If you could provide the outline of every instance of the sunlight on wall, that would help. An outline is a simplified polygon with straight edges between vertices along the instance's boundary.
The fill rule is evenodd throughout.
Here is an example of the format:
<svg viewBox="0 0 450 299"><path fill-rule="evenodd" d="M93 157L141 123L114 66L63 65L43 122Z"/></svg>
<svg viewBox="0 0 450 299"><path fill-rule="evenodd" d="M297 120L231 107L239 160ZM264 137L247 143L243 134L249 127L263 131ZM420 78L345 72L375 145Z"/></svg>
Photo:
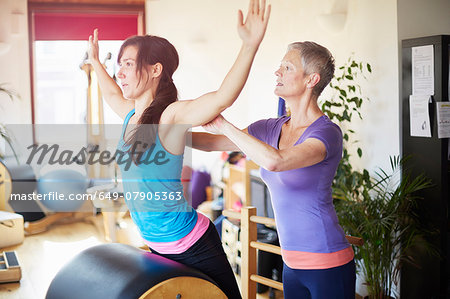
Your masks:
<svg viewBox="0 0 450 299"><path fill-rule="evenodd" d="M399 154L398 85L398 67L396 2L387 0L376 1L338 0L329 0L321 2L271 0L272 12L266 34L255 59L248 81L236 103L224 112L224 116L241 129L258 119L276 117L277 109L277 98L273 92L276 80L274 73L280 62L289 43L296 41L312 40L329 48L335 57L337 65L341 65L354 52L356 59L372 64L373 72L366 82L359 82L364 90L364 96L370 98L363 109L363 121L355 122L359 143L363 150L363 159L354 159L355 168L363 167L371 170L381 166L387 166L389 162L388 155ZM165 1L146 1L146 24L148 33L164 36L175 45L180 55L180 66L175 75L175 82L180 92L180 98L185 99L197 97L203 93L217 89L234 61L241 43L236 30L237 11L242 8L245 16L247 7L242 1L234 0L219 2L196 0L189 1L167 0ZM329 14L347 14L340 30L331 30L319 24L318 17ZM198 153L198 158L205 163L214 163L214 159L207 159L212 155ZM194 152L193 161L197 160L197 153Z"/></svg>
<svg viewBox="0 0 450 299"><path fill-rule="evenodd" d="M86 72L80 68L84 62L87 45L86 41L35 41L36 72L35 119L37 124L45 123L50 124L56 123L63 124L86 124L87 83L88 82ZM112 76L118 68L116 65L116 58L122 41L99 41L100 54L99 57L107 66L108 73ZM109 109L105 109L105 123L121 123L121 119ZM97 98L98 89L91 89L91 97ZM110 51L113 57L109 60L104 59ZM99 123L97 118L93 123ZM93 108L98 110L99 106Z"/></svg>

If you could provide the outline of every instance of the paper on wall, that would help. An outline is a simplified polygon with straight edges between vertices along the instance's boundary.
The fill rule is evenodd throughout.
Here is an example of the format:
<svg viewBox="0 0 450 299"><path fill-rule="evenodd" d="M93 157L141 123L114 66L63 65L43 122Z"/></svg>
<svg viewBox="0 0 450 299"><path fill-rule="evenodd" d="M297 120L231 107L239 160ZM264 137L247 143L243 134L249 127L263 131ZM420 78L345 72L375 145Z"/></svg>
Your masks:
<svg viewBox="0 0 450 299"><path fill-rule="evenodd" d="M410 135L420 137L431 137L431 133L429 113L428 104L431 99L430 95L410 95Z"/></svg>
<svg viewBox="0 0 450 299"><path fill-rule="evenodd" d="M437 118L438 134L438 138L450 138L450 102L437 102Z"/></svg>
<svg viewBox="0 0 450 299"><path fill-rule="evenodd" d="M412 95L434 95L434 58L433 45L428 45L426 46L412 47Z"/></svg>

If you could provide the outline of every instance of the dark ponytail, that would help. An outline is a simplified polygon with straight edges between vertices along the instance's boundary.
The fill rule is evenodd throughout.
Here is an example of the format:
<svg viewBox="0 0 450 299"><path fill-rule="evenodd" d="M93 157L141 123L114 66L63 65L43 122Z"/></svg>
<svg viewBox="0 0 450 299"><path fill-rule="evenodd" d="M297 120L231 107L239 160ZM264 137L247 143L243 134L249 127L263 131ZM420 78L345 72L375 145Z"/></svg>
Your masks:
<svg viewBox="0 0 450 299"><path fill-rule="evenodd" d="M174 46L165 39L157 36L145 35L147 36L134 36L127 39L121 47L118 57L119 62L124 50L128 46L135 46L138 50L136 61L136 71L141 80L143 70L146 66L161 63L162 67L162 71L160 80L156 90L155 97L150 106L146 108L137 123L137 125L132 131L129 138L126 139L126 145L130 146L128 151L131 155L135 164L139 164L140 157L139 153L142 153L151 146L155 139L157 132L157 124L159 124L162 113L171 103L177 101L178 93L175 84L173 83L172 76L178 66L179 62L178 54ZM153 126L144 126L147 124L156 124Z"/></svg>
<svg viewBox="0 0 450 299"><path fill-rule="evenodd" d="M164 75L160 81L156 91L155 97L153 101L150 106L145 109L143 113L138 122L138 124L158 124L160 120L162 113L169 105L177 100L178 93L176 87L173 82L171 78L164 78Z"/></svg>

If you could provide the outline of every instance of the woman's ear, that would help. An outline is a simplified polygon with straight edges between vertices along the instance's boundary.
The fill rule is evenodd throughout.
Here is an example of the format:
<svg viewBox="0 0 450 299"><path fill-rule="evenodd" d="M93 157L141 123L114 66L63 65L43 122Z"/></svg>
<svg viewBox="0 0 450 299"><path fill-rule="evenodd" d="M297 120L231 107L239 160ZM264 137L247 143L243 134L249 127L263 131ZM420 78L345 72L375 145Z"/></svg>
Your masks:
<svg viewBox="0 0 450 299"><path fill-rule="evenodd" d="M317 73L313 73L309 75L309 78L307 82L307 88L311 89L315 87L314 86L318 84L320 80L320 75Z"/></svg>
<svg viewBox="0 0 450 299"><path fill-rule="evenodd" d="M158 63L155 64L151 66L151 70L150 73L152 78L157 78L161 76L163 69L163 68L162 64L158 62Z"/></svg>

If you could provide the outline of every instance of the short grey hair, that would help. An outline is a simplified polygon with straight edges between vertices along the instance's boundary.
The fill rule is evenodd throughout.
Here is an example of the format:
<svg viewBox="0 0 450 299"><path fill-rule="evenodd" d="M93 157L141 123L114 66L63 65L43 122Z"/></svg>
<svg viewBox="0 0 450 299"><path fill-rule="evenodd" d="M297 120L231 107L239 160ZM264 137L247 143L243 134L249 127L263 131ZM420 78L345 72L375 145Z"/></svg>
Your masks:
<svg viewBox="0 0 450 299"><path fill-rule="evenodd" d="M295 49L300 52L301 61L304 72L307 75L314 73L318 73L320 76L320 81L314 86L313 90L313 94L318 97L326 86L330 83L334 75L335 67L335 62L334 58L331 53L328 49L314 42L308 41L303 42L295 42L288 45L288 51Z"/></svg>

